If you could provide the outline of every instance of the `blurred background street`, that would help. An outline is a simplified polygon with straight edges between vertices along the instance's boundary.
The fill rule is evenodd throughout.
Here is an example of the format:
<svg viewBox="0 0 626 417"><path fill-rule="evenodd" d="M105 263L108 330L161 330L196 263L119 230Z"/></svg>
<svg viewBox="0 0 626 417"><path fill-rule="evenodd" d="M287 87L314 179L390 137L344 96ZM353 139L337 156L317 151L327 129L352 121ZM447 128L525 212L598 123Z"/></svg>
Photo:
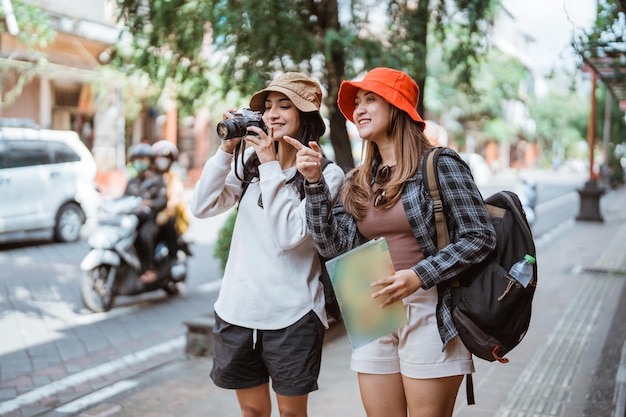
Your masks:
<svg viewBox="0 0 626 417"><path fill-rule="evenodd" d="M185 238L190 241L194 255L190 258L187 284L181 295L173 297L157 292L131 297L120 297L110 312L94 314L85 309L80 300L79 263L89 250L86 239L90 229L83 230L85 235L76 243L33 242L3 245L0 250L0 306L0 332L5 335L0 346L0 415L21 416L71 414L137 388L135 384L127 382L148 371L183 358L186 328L184 322L211 311L220 284L221 272L218 261L212 256L217 234L227 214L211 219L203 220L193 219ZM514 189L524 176L536 180L538 191L537 220L534 226L537 246L547 245L564 230L575 227L574 219L578 210L578 189L585 176L564 170L558 172L537 170L520 172L506 171L494 176L480 191L486 196L500 189ZM573 258L569 264L577 265Z"/></svg>
<svg viewBox="0 0 626 417"><path fill-rule="evenodd" d="M96 234L95 219L103 204L120 196L133 172L128 152L138 146L164 141L181 152L172 169L184 181L188 200L204 164L221 143L215 131L225 109L248 107L250 97L278 73L300 70L320 82L324 95L321 111L327 128L320 140L324 152L347 172L360 163L362 141L337 108L337 92L342 81L358 79L374 66L388 66L407 72L421 88L417 109L427 123L425 133L432 144L453 147L468 163L484 197L506 188L524 196L539 251L547 257L539 261L545 292L538 307L552 314L535 322L528 346L541 346L558 324L558 336L545 342L567 353L567 361L530 348L517 353L524 368L513 368L505 382L488 376L477 390L499 392L482 400L487 409L457 406L458 417L489 416L502 405L501 416L607 416L619 409L607 392L613 390L622 347L619 337L626 332L619 277L623 277L623 200L626 160L626 0L410 0L378 1L364 0L170 1L162 2L95 0L1 0L0 5L0 397L0 416L18 417L73 415L105 417L187 415L176 408L158 413L159 404L145 400L145 410L127 408L163 375L190 376L174 366L186 363L188 371L201 362L185 361L186 321L211 312L221 281L220 259L214 255L218 235L230 213L206 220L193 219L185 236L193 252L182 293L156 291L116 298L111 311L93 313L81 299L81 263L90 250L88 239ZM342 379L350 395L332 398L316 412L329 417L334 403L359 407L352 378ZM335 330L327 348L336 356L330 362L339 372L347 356L341 332ZM192 410L189 414L225 416L235 400L215 394L217 408ZM525 389L533 389L534 409L504 396L505 388L526 399ZM546 382L559 377L565 382L540 392L527 381ZM575 376L565 368L578 360L580 367ZM615 312L619 319L609 322L601 313ZM570 331L579 335L573 342L562 336ZM596 350L580 350L597 342ZM565 309L580 304L587 310ZM335 374L322 375L332 383Z"/></svg>

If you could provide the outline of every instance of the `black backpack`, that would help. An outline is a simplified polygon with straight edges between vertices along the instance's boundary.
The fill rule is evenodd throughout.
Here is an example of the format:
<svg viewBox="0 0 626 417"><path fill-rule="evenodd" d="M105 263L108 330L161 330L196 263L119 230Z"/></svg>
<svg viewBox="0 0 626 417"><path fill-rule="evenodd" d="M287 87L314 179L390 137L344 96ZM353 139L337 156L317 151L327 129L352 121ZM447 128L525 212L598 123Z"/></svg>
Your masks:
<svg viewBox="0 0 626 417"><path fill-rule="evenodd" d="M326 268L325 261L328 259L323 257L318 253L321 269L320 281L322 282L325 296L325 310L330 317L338 321L341 321L341 314L339 306L331 281L330 277ZM240 197L240 202L252 178L248 178L245 174L242 184L242 191ZM322 163L322 172L333 161L324 157ZM298 190L300 194L301 199L304 199L304 189ZM262 207L262 202L260 199L259 203Z"/></svg>
<svg viewBox="0 0 626 417"><path fill-rule="evenodd" d="M484 202L496 232L496 248L486 260L472 267L451 282L453 320L461 339L470 352L479 358L489 361L509 362L504 356L521 342L529 327L531 316L531 307L537 283L537 264L533 264L533 279L526 289L508 274L511 266L528 254L536 258L536 252L532 233L520 201L517 195L510 191L500 191L487 198ZM441 249L449 243L449 236L445 220L443 203L439 191L436 167L439 154L443 148L437 147L429 151L424 157L422 164L423 181L433 200L437 225L438 248ZM468 403L473 404L473 391L470 396L472 375L468 375ZM459 162L465 163L458 157Z"/></svg>

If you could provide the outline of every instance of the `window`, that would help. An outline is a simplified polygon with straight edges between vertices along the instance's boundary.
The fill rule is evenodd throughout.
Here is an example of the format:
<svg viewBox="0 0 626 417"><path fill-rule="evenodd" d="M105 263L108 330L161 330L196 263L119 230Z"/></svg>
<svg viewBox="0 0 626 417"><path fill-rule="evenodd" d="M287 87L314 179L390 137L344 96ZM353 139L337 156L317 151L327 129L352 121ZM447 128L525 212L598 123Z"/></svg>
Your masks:
<svg viewBox="0 0 626 417"><path fill-rule="evenodd" d="M7 162L8 160L8 153L7 146L1 140L0 143L0 169L7 168L8 168Z"/></svg>
<svg viewBox="0 0 626 417"><path fill-rule="evenodd" d="M24 167L38 165L50 164L51 162L47 143L41 141L29 140L23 141L12 141L8 142L8 146L10 154L7 163L7 168L11 168Z"/></svg>
<svg viewBox="0 0 626 417"><path fill-rule="evenodd" d="M51 149L52 153L52 159L53 163L63 163L80 161L80 157L67 145L61 142L50 142Z"/></svg>

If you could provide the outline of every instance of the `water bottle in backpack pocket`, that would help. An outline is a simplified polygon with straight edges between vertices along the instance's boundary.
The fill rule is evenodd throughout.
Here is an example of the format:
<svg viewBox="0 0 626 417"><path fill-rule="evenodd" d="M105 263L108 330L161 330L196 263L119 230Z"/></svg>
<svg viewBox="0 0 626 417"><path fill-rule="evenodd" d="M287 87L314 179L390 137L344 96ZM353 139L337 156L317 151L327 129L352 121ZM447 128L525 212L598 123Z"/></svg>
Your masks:
<svg viewBox="0 0 626 417"><path fill-rule="evenodd" d="M535 258L527 253L523 259L514 264L509 271L509 275L522 285L525 289L533 279L533 265L535 262Z"/></svg>

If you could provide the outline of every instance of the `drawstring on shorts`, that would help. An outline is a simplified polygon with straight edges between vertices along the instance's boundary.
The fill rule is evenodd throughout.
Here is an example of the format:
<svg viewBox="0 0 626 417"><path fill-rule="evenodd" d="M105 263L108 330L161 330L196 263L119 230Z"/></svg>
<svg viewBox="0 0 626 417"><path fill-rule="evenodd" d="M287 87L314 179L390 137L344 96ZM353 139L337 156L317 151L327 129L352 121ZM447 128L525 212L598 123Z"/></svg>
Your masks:
<svg viewBox="0 0 626 417"><path fill-rule="evenodd" d="M253 345L252 347L254 351L256 349L257 335L257 329L253 329L253 333L252 337L253 341Z"/></svg>

